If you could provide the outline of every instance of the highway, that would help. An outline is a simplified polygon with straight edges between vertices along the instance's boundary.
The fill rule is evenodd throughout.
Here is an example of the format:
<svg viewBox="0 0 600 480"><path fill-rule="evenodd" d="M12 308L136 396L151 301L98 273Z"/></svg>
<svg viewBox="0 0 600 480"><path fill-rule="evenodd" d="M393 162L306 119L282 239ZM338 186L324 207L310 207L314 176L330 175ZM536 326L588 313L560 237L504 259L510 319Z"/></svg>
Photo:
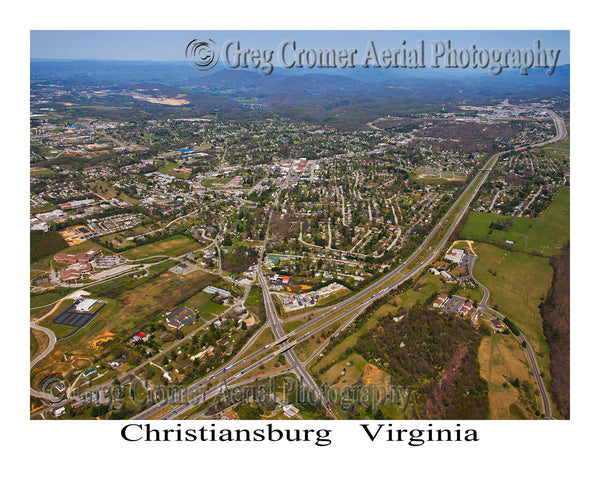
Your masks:
<svg viewBox="0 0 600 480"><path fill-rule="evenodd" d="M350 315L355 314L336 333L351 323L371 303L420 273L439 254L482 186L500 156L507 152L500 152L491 156L483 168L477 174L417 249L400 265L360 292L330 308L324 313L301 326L289 334L285 334L272 301L267 282L262 272L262 261L266 248L271 217L266 230L265 240L261 250L257 267L257 278L262 289L267 319L266 325L271 329L276 341L241 359L238 354L231 362L209 376L195 382L187 387L191 390L198 389L222 377L224 382L211 387L203 393L202 397L207 399L219 393L228 380L233 380L276 358L279 354L284 354L292 372L299 378L304 386L321 400L324 407L331 417L335 416L323 399L322 392L293 351L294 347L314 334ZM467 195L469 195L463 207L458 213L437 245L422 262L402 275L403 270L423 252L451 215L455 213ZM549 112L554 120L557 132L553 139L520 149L543 146L563 139L566 135L565 123L553 112ZM165 404L158 403L137 414L133 419L142 419L151 417L165 409ZM165 419L177 418L198 405L190 403L177 408L161 417ZM337 315L317 326L314 325L337 311ZM266 356L250 363L254 359L263 355L277 346L277 348ZM262 328L247 342L251 343L262 332ZM287 178L278 193L275 204L279 202L279 194L287 183ZM243 365L244 369L230 376L234 372ZM293 341L289 339L305 332ZM535 366L535 360L531 351L531 357ZM543 391L543 382L539 382ZM490 297L488 292L485 301Z"/></svg>
<svg viewBox="0 0 600 480"><path fill-rule="evenodd" d="M307 330L300 338L289 344L285 345L274 353L247 366L241 373L245 374L271 360L277 355L283 352L293 371L308 389L322 398L322 392L291 349L300 342L307 339L312 335L358 310L365 308L371 303L387 293L391 289L396 288L423 270L432 259L436 257L448 239L473 200L502 152L492 156L467 187L426 238L419 248L402 264L362 291L332 307L329 311L303 325L286 336L276 313L261 266L262 259L264 255L268 236L268 228L257 266L257 275L262 288L267 316L267 323L271 328L276 339L276 344L281 341L286 342L291 336ZM400 273L402 269L419 255L437 233L443 224L463 200L468 191L475 187L466 203L438 245L424 261L387 287L382 286L391 281ZM194 390L199 388L237 368L251 359L265 352L259 350L251 355L226 366L222 370L192 384L187 388ZM160 403L150 407L132 418L141 419L150 417L166 407ZM309 328L337 310L341 310L355 302L360 302L314 329ZM177 417L197 405L190 404L180 407L177 411ZM213 387L206 392L207 396L216 389L221 387ZM170 418L176 412L169 412L164 418ZM324 407L333 415L327 405L323 402Z"/></svg>

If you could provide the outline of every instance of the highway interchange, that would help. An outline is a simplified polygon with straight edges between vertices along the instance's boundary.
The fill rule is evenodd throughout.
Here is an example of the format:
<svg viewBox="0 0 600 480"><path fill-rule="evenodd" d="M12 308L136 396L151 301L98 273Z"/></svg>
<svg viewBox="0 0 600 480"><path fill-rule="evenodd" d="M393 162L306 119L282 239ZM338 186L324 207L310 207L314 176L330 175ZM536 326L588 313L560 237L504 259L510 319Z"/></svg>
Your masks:
<svg viewBox="0 0 600 480"><path fill-rule="evenodd" d="M242 350L227 364L220 369L186 387L189 392L199 392L185 404L169 407L162 402L155 403L136 415L132 419L171 419L183 417L202 403L214 397L232 386L240 386L253 382L255 378L244 379L250 372L283 354L289 366L283 373L291 372L300 380L302 385L317 397L328 415L335 419L335 415L324 400L321 390L304 366L326 345L324 345L304 363L299 360L293 348L313 335L343 320L348 319L334 334L335 335L358 317L360 313L372 303L417 275L439 254L463 217L501 155L508 152L499 152L492 156L416 250L403 262L381 278L358 293L330 307L318 310L321 314L289 333L285 333L272 300L261 266L267 243L269 226L256 268L258 284L262 287L267 320L266 325L259 329ZM551 419L549 403L532 350L524 337L523 339L528 357L541 392L546 418ZM261 334L264 328L271 328L275 341L248 355L242 356L247 347ZM516 150L543 146L564 139L566 135L566 128L563 120L551 110L548 114L553 118L557 132L555 138L526 147L520 147ZM52 350L53 345L51 341L45 352L30 363L32 367ZM446 231L433 248L430 244L443 227ZM487 307L488 291L484 286L484 298L479 308ZM429 252L419 264L411 267L411 263L421 257L425 252ZM183 341L207 325L205 325L186 336ZM449 226L445 226L446 221L455 215ZM119 375L123 378L133 371ZM100 391L105 384L94 388ZM31 392L43 397L42 392ZM31 327L43 330L38 325ZM285 181L279 192L286 186ZM140 364L134 371L144 366ZM277 205L279 195L275 201Z"/></svg>

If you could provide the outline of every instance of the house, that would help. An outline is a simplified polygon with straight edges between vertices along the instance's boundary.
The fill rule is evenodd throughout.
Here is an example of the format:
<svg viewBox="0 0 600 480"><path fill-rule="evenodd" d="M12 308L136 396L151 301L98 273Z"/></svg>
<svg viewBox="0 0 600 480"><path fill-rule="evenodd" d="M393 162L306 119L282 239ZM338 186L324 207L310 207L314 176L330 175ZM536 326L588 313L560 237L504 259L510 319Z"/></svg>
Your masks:
<svg viewBox="0 0 600 480"><path fill-rule="evenodd" d="M438 296L438 298L434 301L433 306L435 308L442 308L443 305L447 302L448 298L449 297L445 294L443 293Z"/></svg>
<svg viewBox="0 0 600 480"><path fill-rule="evenodd" d="M146 334L142 332L140 332L132 337L132 342L135 343L139 341L143 341L146 342L148 341L150 337L149 334Z"/></svg>
<svg viewBox="0 0 600 480"><path fill-rule="evenodd" d="M121 358L122 359L113 360L108 362L108 365L111 367L116 369L117 368L125 362L125 360Z"/></svg>
<svg viewBox="0 0 600 480"><path fill-rule="evenodd" d="M497 319L493 317L491 317L490 320L494 332L500 332L504 330L504 325Z"/></svg>

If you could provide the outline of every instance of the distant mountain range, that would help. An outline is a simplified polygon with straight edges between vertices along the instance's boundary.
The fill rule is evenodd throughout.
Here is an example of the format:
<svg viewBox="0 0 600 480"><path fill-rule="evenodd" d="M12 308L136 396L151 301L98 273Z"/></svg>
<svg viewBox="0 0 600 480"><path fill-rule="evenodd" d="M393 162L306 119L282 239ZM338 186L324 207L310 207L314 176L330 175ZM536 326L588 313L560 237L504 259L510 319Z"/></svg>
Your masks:
<svg viewBox="0 0 600 480"><path fill-rule="evenodd" d="M570 83L570 65L558 66L551 77L542 70L529 70L529 75L520 75L519 70L507 70L496 76L481 70L461 71L446 69L370 69L362 68L313 71L277 68L269 75L263 75L253 70L216 69L206 72L195 70L186 62L66 61L31 60L31 84L48 81L113 86L131 85L141 89L151 85L165 95L185 94L190 103L182 112L192 114L213 112L246 112L253 115L258 111L271 111L303 119L328 122L343 128L361 125L377 116L417 113L445 106L449 108L459 103L482 103L509 98L543 99L558 95L568 98ZM163 106L152 106L157 110ZM165 106L172 111L175 107Z"/></svg>

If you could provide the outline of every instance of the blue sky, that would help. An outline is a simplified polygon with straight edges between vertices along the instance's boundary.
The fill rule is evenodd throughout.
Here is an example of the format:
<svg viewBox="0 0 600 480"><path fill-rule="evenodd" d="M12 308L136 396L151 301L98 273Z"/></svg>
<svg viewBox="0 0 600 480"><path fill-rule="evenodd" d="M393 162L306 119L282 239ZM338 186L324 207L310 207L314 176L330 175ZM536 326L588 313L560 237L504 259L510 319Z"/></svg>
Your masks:
<svg viewBox="0 0 600 480"><path fill-rule="evenodd" d="M239 40L245 48L268 48L276 51L281 43L287 40L294 40L303 48L355 48L363 52L368 41L372 41L380 48L399 48L403 39L409 48L422 39L428 44L433 41L451 41L454 48L470 48L476 44L478 48L497 49L532 48L535 40L540 40L544 49L561 49L558 65L570 63L570 34L567 30L545 31L527 31L523 30L497 31L486 30L438 31L415 30L393 31L347 31L341 30L311 31L304 30L288 31L228 31L224 30L196 31L90 30L85 31L69 30L58 31L48 30L31 30L30 58L57 59L149 60L162 61L185 61L185 47L191 39L212 39L219 47L229 40Z"/></svg>

